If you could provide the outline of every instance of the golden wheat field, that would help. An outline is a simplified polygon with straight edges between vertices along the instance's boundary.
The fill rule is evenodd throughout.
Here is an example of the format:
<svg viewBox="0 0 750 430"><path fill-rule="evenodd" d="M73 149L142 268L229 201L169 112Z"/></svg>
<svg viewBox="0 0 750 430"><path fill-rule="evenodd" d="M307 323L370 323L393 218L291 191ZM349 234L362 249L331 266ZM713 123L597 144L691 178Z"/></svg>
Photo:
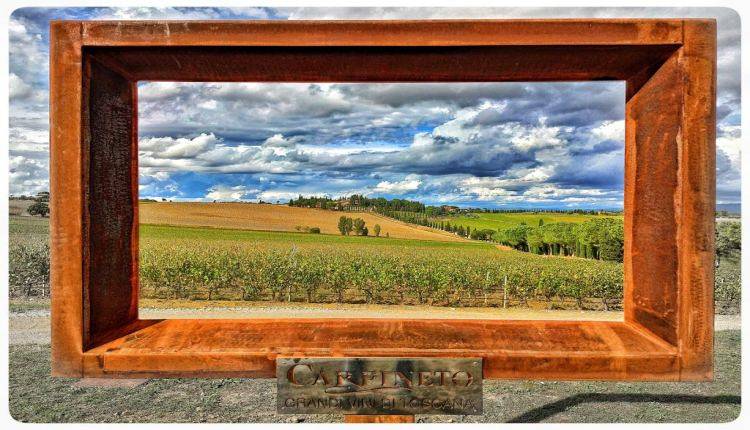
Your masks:
<svg viewBox="0 0 750 430"><path fill-rule="evenodd" d="M373 236L373 225L378 224L382 227L381 236L388 235L393 238L445 241L466 241L456 235L423 227L411 225L368 212L348 212L294 207L270 204L182 202L140 202L139 207L139 223L149 224L257 230L274 231L297 231L297 227L319 227L322 234L340 234L337 227L339 216L362 217Z"/></svg>

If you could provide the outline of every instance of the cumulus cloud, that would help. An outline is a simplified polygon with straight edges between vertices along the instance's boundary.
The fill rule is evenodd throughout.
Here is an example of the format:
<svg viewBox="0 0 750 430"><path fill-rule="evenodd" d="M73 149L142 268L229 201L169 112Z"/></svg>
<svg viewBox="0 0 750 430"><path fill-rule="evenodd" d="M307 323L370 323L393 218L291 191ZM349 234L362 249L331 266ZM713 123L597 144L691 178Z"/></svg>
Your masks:
<svg viewBox="0 0 750 430"><path fill-rule="evenodd" d="M10 72L9 81L9 94L11 99L21 99L29 97L33 92L32 87L15 74Z"/></svg>
<svg viewBox="0 0 750 430"><path fill-rule="evenodd" d="M385 194L404 194L408 192L416 191L418 189L422 182L416 175L409 175L407 178L401 181L381 181L374 187L373 192Z"/></svg>
<svg viewBox="0 0 750 430"><path fill-rule="evenodd" d="M220 200L224 201L229 200L241 200L247 196L248 194L257 192L259 190L250 190L246 187L241 185L234 186L216 185L211 187L205 197L211 200Z"/></svg>
<svg viewBox="0 0 750 430"><path fill-rule="evenodd" d="M395 196L445 203L500 205L618 206L622 200L624 117L624 84L616 82L522 83L300 84L148 82L139 84L141 195L188 199L240 199L284 200L295 195L341 195L354 193ZM543 8L342 8L265 9L261 8L26 8L15 11L10 20L10 144L12 193L31 193L48 187L48 27L50 19L244 19L269 18L322 19L644 17L715 17L719 20L718 85L717 194L721 202L739 202L741 146L740 111L740 18L729 8Z"/></svg>

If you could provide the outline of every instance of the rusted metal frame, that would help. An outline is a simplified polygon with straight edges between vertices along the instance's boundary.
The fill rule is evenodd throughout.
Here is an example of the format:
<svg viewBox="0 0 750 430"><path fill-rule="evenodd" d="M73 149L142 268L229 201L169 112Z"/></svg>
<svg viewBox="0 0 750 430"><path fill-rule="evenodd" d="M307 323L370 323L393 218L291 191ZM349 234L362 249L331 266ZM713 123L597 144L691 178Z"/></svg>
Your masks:
<svg viewBox="0 0 750 430"><path fill-rule="evenodd" d="M106 333L137 320L138 262L137 239L137 134L136 83L89 56L83 49L83 66L84 71L82 118L84 151L88 156L85 186L85 228L88 232L84 240L84 248L87 252L87 270L84 275L89 282L85 289L83 342L86 349L95 346L95 341Z"/></svg>
<svg viewBox="0 0 750 430"><path fill-rule="evenodd" d="M86 352L84 358L86 375L116 377L274 377L275 358L300 356L339 357L386 357L390 356L421 357L485 357L484 374L486 378L512 379L627 380L677 380L679 367L677 348L666 344L658 338L639 332L631 325L616 322L456 320L340 319L307 319L256 320L159 320L149 327L132 327L137 333L128 330L112 341ZM314 339L304 336L313 331L318 332ZM158 345L158 350L152 350L150 345Z"/></svg>
<svg viewBox="0 0 750 430"><path fill-rule="evenodd" d="M625 321L652 333L678 347L681 363L679 380L711 380L713 364L713 273L715 178L715 103L716 31L715 22L687 20L684 24L685 39L683 45L628 99L626 119L626 166L625 207L630 208L625 217L626 246L625 251ZM637 169L652 166L655 170L638 172ZM672 224L674 231L662 232ZM646 187L639 180L649 182Z"/></svg>
<svg viewBox="0 0 750 430"><path fill-rule="evenodd" d="M679 346L681 361L680 380L709 380L713 378L714 289L716 170L716 25L715 21L698 22L686 21L683 25L684 43L679 53L678 61L682 72L682 105L683 109L679 150L679 190L678 203L680 210L680 219L676 221L678 226L679 270Z"/></svg>
<svg viewBox="0 0 750 430"><path fill-rule="evenodd" d="M679 67L677 82L667 86L670 93L679 92L681 109L679 153L681 189L672 188L676 199L674 221L679 227L679 237L673 235L674 242L679 244L679 277L676 313L666 331L634 317L633 292L642 285L633 284L632 245L626 239L626 320L633 328L679 345L682 366L681 379L710 379L712 327L708 307L712 309L710 281L713 243L714 153L715 41L715 22L688 20L680 24L679 36L674 35L673 20L666 24L649 23L651 38L642 35L618 43L648 43L657 44L682 42L684 26L685 46L657 69L647 69L628 80L628 106L638 105L642 85L647 85L657 74L674 73L676 59ZM71 123L83 123L82 112L70 112L71 97L82 100L81 53L84 42L94 45L137 45L144 26L153 30L149 37L168 38L170 44L213 46L214 41L196 38L194 32L211 31L214 24L186 25L184 29L187 33L180 36L164 35L163 30L173 31L178 23L116 24L117 29L140 30L133 34L110 34L102 39L101 29L113 30L112 23L68 23L52 23L51 71L52 173L53 208L69 208L75 202L55 200L54 195L63 196L62 190L84 193L88 153L80 146L85 144L84 132L70 133ZM86 302L80 289L76 291L76 279L69 269L77 265L81 270L79 276L85 272L86 254L85 228L88 224L83 206L87 199L80 197L78 210L64 210L65 219L52 213L53 271L53 374L80 377L83 346L80 330L84 325L81 304ZM634 153L632 119L628 118L626 153L626 208L636 207L637 200L631 185L640 174L630 167L640 163ZM327 23L318 34L318 38L304 39L309 46L323 46L330 42L340 43L342 23ZM102 342L142 328L137 319L130 324L101 333ZM275 33L268 39L254 39L262 45L287 44L294 36L278 37ZM125 67L111 61L101 60L111 69L132 80ZM542 40L553 45L548 34L527 35L526 43ZM626 209L626 238L633 235L633 220ZM251 45L247 32L239 31L232 40ZM418 35L399 39L428 44L434 39L429 35L421 41ZM130 163L131 175L137 178L137 152ZM584 21L563 25L601 26L600 22ZM79 180L72 179L68 170L80 170ZM399 23L417 29L425 23ZM83 275L78 284L88 288L88 279ZM65 304L77 301L80 313ZM369 22L361 35L374 29ZM70 262L65 271L60 270L60 263ZM137 265L137 247L133 247L133 258ZM137 244L137 221L132 236ZM73 68L73 75L62 71L65 67ZM65 241L70 233L76 245ZM78 253L60 252L78 247ZM513 43L511 30L509 40L496 43ZM508 27L501 24L493 30L498 31ZM137 196L137 179L132 192ZM70 149L75 152L72 166ZM135 94L131 103L136 107ZM578 43L593 43L588 39ZM451 44L461 45L460 39Z"/></svg>
<svg viewBox="0 0 750 430"><path fill-rule="evenodd" d="M642 86L626 103L625 185L625 238L624 269L625 291L624 309L626 321L638 324L673 345L677 342L676 324L677 304L677 235L675 199L678 183L677 142L681 117L680 73L675 52Z"/></svg>
<svg viewBox="0 0 750 430"><path fill-rule="evenodd" d="M52 375L57 376L82 377L83 339L83 293L86 282L84 274L85 259L83 242L84 232L84 172L86 155L81 146L81 105L82 101L81 38L81 23L52 23L50 33L50 186L51 209L50 218L51 254L51 325Z"/></svg>
<svg viewBox="0 0 750 430"><path fill-rule="evenodd" d="M153 46L155 41L171 46L478 46L523 45L573 46L580 45L639 45L680 44L682 40L682 19L555 19L533 20L424 20L330 21L320 20L292 21L264 20L244 21L83 21L83 43L88 46Z"/></svg>

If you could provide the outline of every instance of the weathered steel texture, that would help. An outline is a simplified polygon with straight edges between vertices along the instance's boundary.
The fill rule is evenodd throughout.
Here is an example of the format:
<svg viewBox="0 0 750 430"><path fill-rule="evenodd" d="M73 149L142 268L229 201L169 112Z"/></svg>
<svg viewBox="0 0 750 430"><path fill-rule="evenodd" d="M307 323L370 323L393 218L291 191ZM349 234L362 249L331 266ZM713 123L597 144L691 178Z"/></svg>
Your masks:
<svg viewBox="0 0 750 430"><path fill-rule="evenodd" d="M716 33L714 20L515 20L511 21L182 22L52 22L51 27L51 130L53 374L64 376L273 376L277 356L483 356L486 378L670 380L704 380L712 378L712 339L713 215L715 199L715 91ZM625 322L463 321L427 320L189 320L143 321L137 319L137 154L135 150L135 82L140 79L242 81L476 81L511 80L524 81L618 79L627 80L625 211ZM102 98L83 97L101 91ZM108 201L94 201L94 194Z"/></svg>
<svg viewBox="0 0 750 430"><path fill-rule="evenodd" d="M465 81L469 82L506 81L551 81L624 80L651 65L663 62L677 49L677 45L655 45L639 46L613 45L607 46L588 45L576 47L575 51L563 46L379 47L148 47L89 48L91 52L102 61L124 70L135 80L160 81L215 81L354 82Z"/></svg>
<svg viewBox="0 0 750 430"><path fill-rule="evenodd" d="M244 376L249 377L274 377L275 358L308 356L325 357L484 357L484 376L488 378L567 379L605 379L676 380L679 361L677 348L648 333L626 323L611 322L458 320L327 319L196 320L158 320L151 325L85 352L84 367L87 375L122 377Z"/></svg>
<svg viewBox="0 0 750 430"><path fill-rule="evenodd" d="M50 184L51 275L52 375L82 377L82 357L84 348L82 338L83 316L82 308L84 279L83 230L85 224L83 219L84 155L81 146L81 120L82 90L81 27L79 23L56 22L51 25L50 36Z"/></svg>
<svg viewBox="0 0 750 430"><path fill-rule="evenodd" d="M685 38L680 48L629 99L626 106L625 265L625 321L636 323L680 349L680 380L712 379L713 355L713 281L715 189L715 105L716 29L714 21L685 21L684 27Z"/></svg>
<svg viewBox="0 0 750 430"><path fill-rule="evenodd" d="M680 51L679 62L682 72L682 104L681 134L679 158L680 185L678 198L681 217L678 221L679 271L679 342L681 362L681 380L711 379L713 375L714 282L716 173L715 169L716 161L715 135L716 131L716 22L694 22L684 23L684 45Z"/></svg>
<svg viewBox="0 0 750 430"><path fill-rule="evenodd" d="M540 20L447 20L307 21L82 21L82 36L86 46L152 46L157 45L180 46L435 46L470 46L529 45L568 46L591 45L653 45L680 44L682 40L682 19L559 19Z"/></svg>
<svg viewBox="0 0 750 430"><path fill-rule="evenodd" d="M626 154L625 241L628 246L625 253L624 264L627 293L624 307L627 320L636 321L669 342L675 344L677 337L677 231L675 197L678 185L678 157L677 142L679 134L681 111L680 75L676 53L626 102Z"/></svg>
<svg viewBox="0 0 750 430"><path fill-rule="evenodd" d="M86 191L86 230L87 270L86 277L89 287L85 288L84 315L84 345L91 348L106 333L137 319L138 264L137 239L137 183L138 179L137 162L136 90L134 82L107 68L89 56L84 55L84 119L83 123L84 147L88 155L88 174L84 179L89 185Z"/></svg>

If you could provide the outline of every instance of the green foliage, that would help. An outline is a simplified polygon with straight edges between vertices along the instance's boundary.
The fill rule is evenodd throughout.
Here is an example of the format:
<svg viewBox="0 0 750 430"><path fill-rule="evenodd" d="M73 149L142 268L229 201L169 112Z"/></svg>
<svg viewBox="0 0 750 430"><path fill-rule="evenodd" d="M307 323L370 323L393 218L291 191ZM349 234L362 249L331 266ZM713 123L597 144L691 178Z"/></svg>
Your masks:
<svg viewBox="0 0 750 430"><path fill-rule="evenodd" d="M48 296L50 277L50 248L47 240L31 240L29 241L11 241L9 249L9 283L11 296Z"/></svg>
<svg viewBox="0 0 750 430"><path fill-rule="evenodd" d="M338 223L338 228L342 236L343 235L344 235L348 236L351 232L353 229L353 222L352 218L344 216L341 216Z"/></svg>
<svg viewBox="0 0 750 430"><path fill-rule="evenodd" d="M248 239L230 242L212 229L193 229L189 235L182 235L179 228L147 227L141 234L141 283L143 296L149 298L196 298L330 302L404 303L461 306L484 303L489 294L498 306L505 278L510 299L522 302L534 299L574 299L582 305L583 299L620 300L622 293L622 264L579 259L550 258L512 251L503 251L483 242L440 242L399 240L375 241L356 236L314 236L297 233L267 233L247 234ZM196 239L201 230L207 230L202 240ZM325 240L301 240L306 237Z"/></svg>
<svg viewBox="0 0 750 430"><path fill-rule="evenodd" d="M297 232L301 232L315 234L320 234L322 230L318 227L302 226L298 225L294 227Z"/></svg>
<svg viewBox="0 0 750 430"><path fill-rule="evenodd" d="M30 205L27 209L28 213L33 216L39 216L44 217L48 216L50 211L49 207L47 203L43 201L37 201Z"/></svg>
<svg viewBox="0 0 750 430"><path fill-rule="evenodd" d="M358 236L366 236L366 231L365 222L362 218L357 218L353 220L353 229L354 233Z"/></svg>
<svg viewBox="0 0 750 430"><path fill-rule="evenodd" d="M494 234L496 233L495 230L489 229L473 229L470 234L469 237L474 240L482 240L484 241L491 240Z"/></svg>
<svg viewBox="0 0 750 430"><path fill-rule="evenodd" d="M486 229L501 230L516 226L522 223L532 226L539 227L546 224L565 222L575 224L598 218L617 218L622 219L622 215L614 214L599 215L592 213L579 213L574 211L560 212L547 211L537 212L529 211L515 212L508 211L504 212L474 212L462 213L450 216L446 216L436 219L436 221L448 221L452 224L461 225L475 229Z"/></svg>
<svg viewBox="0 0 750 430"><path fill-rule="evenodd" d="M621 262L623 258L623 223L621 219L609 217L598 217L576 224L567 222L543 223L537 227L529 227L524 223L498 231L493 237L496 241L519 250L540 254L567 256L572 256Z"/></svg>
<svg viewBox="0 0 750 430"><path fill-rule="evenodd" d="M528 251L529 249L527 238L528 232L532 230L533 228L524 224L521 224L514 227L499 231L494 237L496 241L514 248L521 251Z"/></svg>
<svg viewBox="0 0 750 430"><path fill-rule="evenodd" d="M716 226L716 253L719 258L732 256L739 253L741 250L741 222L728 221L730 222L719 222Z"/></svg>
<svg viewBox="0 0 750 430"><path fill-rule="evenodd" d="M726 305L739 309L741 298L741 276L740 259L738 255L737 256L727 257L715 270L715 300L722 305Z"/></svg>
<svg viewBox="0 0 750 430"><path fill-rule="evenodd" d="M379 224L375 224L373 228L376 237L379 237L381 232L381 227Z"/></svg>
<svg viewBox="0 0 750 430"><path fill-rule="evenodd" d="M472 298L479 300L488 294L501 292L506 279L509 297L522 303L533 298L598 298L606 305L622 298L622 265L614 262L544 257L509 251L500 251L483 242L447 242L401 239L377 241L355 236L342 236L243 230L142 225L140 229L142 297L208 298L209 290L212 299L266 300L274 297L278 300L356 301L368 291L372 302L401 303L465 304ZM49 295L49 269L48 220L28 217L10 217L9 288L11 296ZM718 305L731 310L738 309L741 296L741 273L738 248L736 253L724 258L716 269L715 296ZM536 228L528 232L528 244L533 247L541 243ZM352 279L355 267L359 270L359 279ZM575 245L582 250L592 242ZM560 275L557 280L549 274ZM363 281L362 276L373 277Z"/></svg>
<svg viewBox="0 0 750 430"><path fill-rule="evenodd" d="M301 195L296 199L289 200L289 206L297 207L318 208L332 210L349 210L368 209L372 208L378 211L394 211L425 212L425 206L422 202L399 199L386 199L382 197L374 198L369 198L362 195L354 195L342 197L334 199L327 197L308 197L306 198Z"/></svg>

